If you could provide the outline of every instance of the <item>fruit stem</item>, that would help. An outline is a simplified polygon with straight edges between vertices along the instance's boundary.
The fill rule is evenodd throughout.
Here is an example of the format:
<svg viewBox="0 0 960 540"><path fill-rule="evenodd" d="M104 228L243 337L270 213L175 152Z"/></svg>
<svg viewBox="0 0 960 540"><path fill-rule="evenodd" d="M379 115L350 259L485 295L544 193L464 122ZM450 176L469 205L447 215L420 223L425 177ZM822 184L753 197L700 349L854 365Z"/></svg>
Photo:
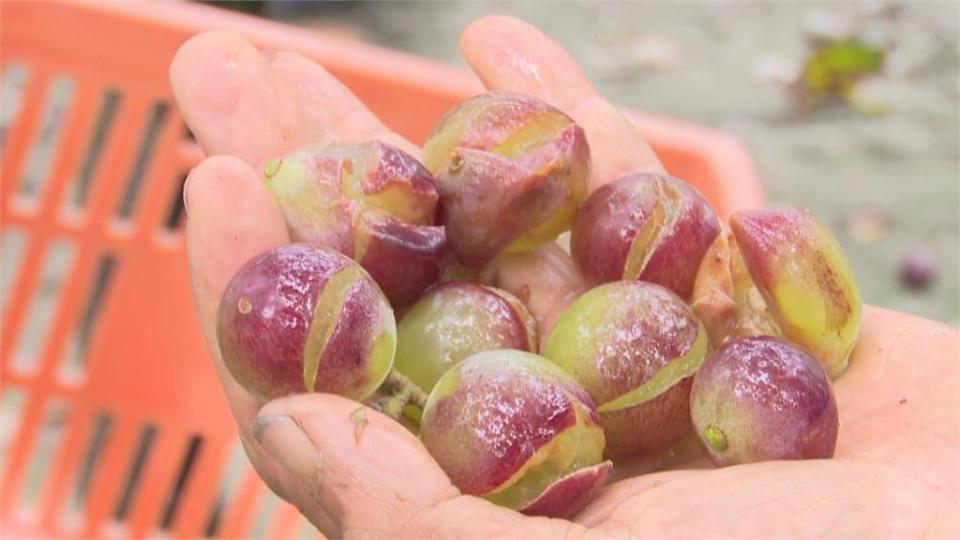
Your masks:
<svg viewBox="0 0 960 540"><path fill-rule="evenodd" d="M391 369L385 382L396 391L394 395L402 394L407 396L407 403L411 403L421 408L425 408L428 395L417 385L407 377L399 372L395 369Z"/></svg>
<svg viewBox="0 0 960 540"><path fill-rule="evenodd" d="M392 390L391 394L377 400L373 405L378 410L394 419L399 419L405 406L411 403L422 409L426 407L427 394L407 377L395 370L391 369L385 381L384 386Z"/></svg>

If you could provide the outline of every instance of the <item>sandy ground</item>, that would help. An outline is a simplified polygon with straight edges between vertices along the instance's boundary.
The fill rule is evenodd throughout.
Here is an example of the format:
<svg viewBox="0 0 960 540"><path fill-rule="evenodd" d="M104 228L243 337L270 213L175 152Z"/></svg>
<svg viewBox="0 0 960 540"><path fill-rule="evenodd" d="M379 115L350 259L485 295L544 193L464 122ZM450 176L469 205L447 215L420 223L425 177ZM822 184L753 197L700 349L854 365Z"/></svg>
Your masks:
<svg viewBox="0 0 960 540"><path fill-rule="evenodd" d="M535 2L407 2L293 5L276 4L266 7L272 17L324 30L351 33L367 40L453 63L463 63L457 51L457 35L470 20L487 13L513 14L538 25L568 48L606 96L623 105L678 117L726 130L744 140L753 152L770 202L798 204L811 208L835 230L851 259L866 301L953 323L960 321L958 253L960 189L960 74L958 57L959 5L951 2L855 3L720 2L565 2L550 4ZM810 35L833 35L851 30L888 45L887 68L883 82L866 88L891 111L883 116L867 115L845 107L828 107L800 117L793 112L783 86L775 81L805 57ZM898 274L902 260L912 253L932 258L938 275L924 291L901 286Z"/></svg>

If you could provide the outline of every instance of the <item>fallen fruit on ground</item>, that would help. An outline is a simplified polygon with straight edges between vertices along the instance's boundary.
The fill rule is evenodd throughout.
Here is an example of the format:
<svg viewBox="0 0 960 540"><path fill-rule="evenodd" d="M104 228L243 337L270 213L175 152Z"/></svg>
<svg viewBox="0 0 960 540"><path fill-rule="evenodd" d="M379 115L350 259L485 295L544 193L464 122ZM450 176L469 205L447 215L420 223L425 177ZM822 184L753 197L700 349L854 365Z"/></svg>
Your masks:
<svg viewBox="0 0 960 540"><path fill-rule="evenodd" d="M266 400L289 394L317 391L334 393L358 400L369 397L386 378L393 364L396 342L394 315L387 300L371 276L352 260L329 248L305 244L287 244L256 256L243 266L230 282L220 302L217 323L217 337L222 357L233 377L247 390Z"/></svg>
<svg viewBox="0 0 960 540"><path fill-rule="evenodd" d="M510 350L494 350L475 354L457 364L443 375L429 396L422 419L420 437L426 447L454 483L463 493L482 497L495 503L530 514L570 518L587 503L604 483L612 465L603 461L604 437L593 401L579 384L555 365L532 353Z"/></svg>

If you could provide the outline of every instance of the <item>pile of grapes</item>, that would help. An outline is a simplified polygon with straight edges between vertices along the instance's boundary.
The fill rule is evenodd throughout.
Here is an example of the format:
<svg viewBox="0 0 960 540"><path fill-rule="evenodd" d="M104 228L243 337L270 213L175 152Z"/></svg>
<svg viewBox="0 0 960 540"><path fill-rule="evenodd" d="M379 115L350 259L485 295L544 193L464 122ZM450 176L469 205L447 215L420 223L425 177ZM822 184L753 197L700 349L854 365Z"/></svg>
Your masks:
<svg viewBox="0 0 960 540"><path fill-rule="evenodd" d="M793 207L735 212L724 225L704 197L684 181L662 174L628 174L588 194L590 153L584 131L568 116L546 103L516 93L485 93L461 104L441 119L423 149L422 162L382 142L309 148L264 163L264 179L285 216L293 242L252 258L232 280L221 301L217 329L221 353L234 378L263 400L300 392L331 392L364 402L417 428L423 444L461 491L533 515L570 517L591 500L607 479L615 461L664 451L693 431L711 460L719 466L765 460L832 457L838 432L838 412L830 381L844 372L861 323L861 300L849 265L833 233L808 211ZM492 286L487 269L506 254L530 251L554 242L565 230L572 230L568 262L591 287L546 324L530 314L523 291L508 292Z"/></svg>

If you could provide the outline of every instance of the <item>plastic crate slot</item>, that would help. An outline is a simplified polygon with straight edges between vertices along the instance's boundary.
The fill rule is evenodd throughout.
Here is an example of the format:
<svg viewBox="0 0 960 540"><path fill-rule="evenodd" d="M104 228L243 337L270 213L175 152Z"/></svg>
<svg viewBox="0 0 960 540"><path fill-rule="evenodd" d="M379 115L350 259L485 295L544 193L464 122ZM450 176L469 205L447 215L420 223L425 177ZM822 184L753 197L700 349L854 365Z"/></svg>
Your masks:
<svg viewBox="0 0 960 540"><path fill-rule="evenodd" d="M0 431L0 471L3 475L7 473L6 469L7 461L15 435L19 433L25 405L25 394L22 389L5 384L0 395Z"/></svg>
<svg viewBox="0 0 960 540"><path fill-rule="evenodd" d="M103 153L104 148L118 111L122 97L119 91L115 89L110 89L103 93L100 106L96 120L92 126L88 137L89 141L79 170L73 182L70 195L67 199L67 206L73 210L80 210L86 205L91 186Z"/></svg>
<svg viewBox="0 0 960 540"><path fill-rule="evenodd" d="M116 274L118 259L113 255L108 253L101 256L91 283L88 297L75 330L66 351L66 358L61 371L61 378L67 380L74 380L83 375L87 364L86 359L90 340L96 331L97 323L113 278Z"/></svg>
<svg viewBox="0 0 960 540"><path fill-rule="evenodd" d="M169 108L168 103L161 101L156 101L151 108L149 116L139 147L136 152L135 159L122 196L116 211L116 216L123 220L129 219L133 213L139 195L142 190L149 164L154 153L156 142Z"/></svg>
<svg viewBox="0 0 960 540"><path fill-rule="evenodd" d="M168 500L160 524L160 528L165 529L170 528L176 516L176 512L180 501L180 496L193 470L194 465L201 450L203 445L203 438L197 434L191 437L184 456L176 482Z"/></svg>
<svg viewBox="0 0 960 540"><path fill-rule="evenodd" d="M274 517L278 514L280 499L271 491L267 490L265 495L253 519L249 532L246 537L250 539L266 539L267 535L268 529Z"/></svg>
<svg viewBox="0 0 960 540"><path fill-rule="evenodd" d="M28 64L18 61L10 61L3 66L3 71L0 77L0 148L4 148L4 144L9 128L15 121L20 112L23 101L23 96L30 71Z"/></svg>
<svg viewBox="0 0 960 540"><path fill-rule="evenodd" d="M136 493L137 487L142 475L148 456L156 438L157 430L153 424L147 424L141 432L136 452L132 461L129 472L126 476L127 480L125 484L113 516L116 521L125 521L130 511L130 505Z"/></svg>
<svg viewBox="0 0 960 540"><path fill-rule="evenodd" d="M50 170L64 125L66 116L76 90L76 85L73 79L63 74L54 78L47 90L46 103L42 117L40 130L34 142L34 146L24 166L21 176L19 196L21 200L32 203L38 199L49 179Z"/></svg>
<svg viewBox="0 0 960 540"><path fill-rule="evenodd" d="M246 462L246 456L239 442L233 446L229 454L219 490L204 529L204 537L214 537L218 534L220 526L224 518L224 511L240 484L239 480L243 473Z"/></svg>
<svg viewBox="0 0 960 540"><path fill-rule="evenodd" d="M163 228L167 232L174 232L179 230L183 224L183 219L185 212L184 202L183 198L186 179L190 172L184 172L180 175L180 179L176 186L167 210Z"/></svg>
<svg viewBox="0 0 960 540"><path fill-rule="evenodd" d="M2 232L2 239L0 239L0 308L5 315L12 287L19 273L26 249L27 235L23 230L15 227L5 226Z"/></svg>
<svg viewBox="0 0 960 540"><path fill-rule="evenodd" d="M112 415L103 412L98 415L87 446L87 452L83 455L73 492L66 508L66 520L73 521L84 511L89 494L92 479L98 466L105 447L107 439L113 427L114 421Z"/></svg>
<svg viewBox="0 0 960 540"><path fill-rule="evenodd" d="M19 502L22 507L29 508L36 504L42 487L48 473L53 470L54 461L68 422L71 411L63 399L54 399L49 402L45 408L44 420L33 448L32 458L26 468L26 474L22 483Z"/></svg>
<svg viewBox="0 0 960 540"><path fill-rule="evenodd" d="M42 269L38 286L25 324L14 351L13 370L23 373L31 373L37 370L40 353L47 338L68 275L73 265L76 253L75 245L68 240L60 239L53 243L47 254L47 258Z"/></svg>

